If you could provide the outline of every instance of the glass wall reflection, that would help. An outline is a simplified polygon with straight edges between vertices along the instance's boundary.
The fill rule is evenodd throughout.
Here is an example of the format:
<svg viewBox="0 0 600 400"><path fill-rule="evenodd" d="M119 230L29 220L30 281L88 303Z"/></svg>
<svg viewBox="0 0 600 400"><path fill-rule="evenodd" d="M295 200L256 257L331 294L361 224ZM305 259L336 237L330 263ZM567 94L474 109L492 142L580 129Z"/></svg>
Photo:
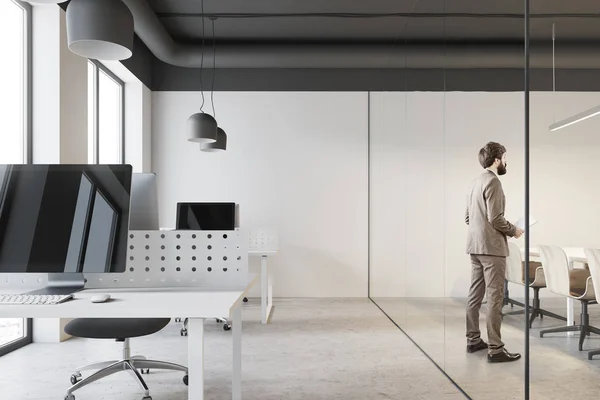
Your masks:
<svg viewBox="0 0 600 400"><path fill-rule="evenodd" d="M510 298L515 300L513 305L506 303L504 294L508 248L524 248L524 235L516 239L514 226L525 214L525 170L523 69L522 58L523 18L485 18L490 27L488 32L479 19L450 17L413 19L408 22L395 49L408 55L404 72L405 90L372 92L370 96L370 239L371 297L468 396L475 399L524 399L524 359L500 364L488 362L488 353L502 357L505 351L525 355L524 316L520 313L525 291L524 285L509 284ZM497 347L467 352L467 307L473 272L472 260L467 250L469 227L465 222L465 211L474 184L474 199L469 206L473 218L483 215L499 229L497 218L505 219L506 244L502 235L487 240L501 240L494 248L481 250L484 256L496 257L491 267L498 273L482 279L499 289L494 294L487 290L480 309L479 324L482 340ZM505 70L484 68L490 53L485 46L465 48L462 35L471 30L481 35L478 39L490 39L499 32L516 43L507 49L514 54L515 65ZM430 57L434 52L439 63L437 68L425 66L422 55L418 50L426 28L429 33L446 39L441 43L427 45ZM503 150L487 164L481 165L478 153L490 142L498 142ZM463 12L459 5L441 1L436 6L450 14ZM488 332L487 323L494 301L498 303L495 329ZM497 6L505 13L522 13L522 4L511 3ZM461 65L460 55L470 51L472 67ZM490 207L495 202L493 217L477 207ZM497 325L501 325L499 338L492 338ZM483 235L488 226L473 229ZM506 174L499 173L498 168L506 167Z"/></svg>

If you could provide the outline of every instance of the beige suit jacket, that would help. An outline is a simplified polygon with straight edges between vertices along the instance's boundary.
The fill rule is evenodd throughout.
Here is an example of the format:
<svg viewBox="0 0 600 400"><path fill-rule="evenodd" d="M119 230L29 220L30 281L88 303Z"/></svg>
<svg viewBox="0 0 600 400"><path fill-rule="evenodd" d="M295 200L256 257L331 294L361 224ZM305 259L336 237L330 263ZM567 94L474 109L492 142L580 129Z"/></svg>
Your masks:
<svg viewBox="0 0 600 400"><path fill-rule="evenodd" d="M505 197L500 180L493 171L486 170L474 180L468 195L465 221L468 226L466 253L471 254L508 257L508 251L507 236L514 237L517 228L504 218L505 208Z"/></svg>

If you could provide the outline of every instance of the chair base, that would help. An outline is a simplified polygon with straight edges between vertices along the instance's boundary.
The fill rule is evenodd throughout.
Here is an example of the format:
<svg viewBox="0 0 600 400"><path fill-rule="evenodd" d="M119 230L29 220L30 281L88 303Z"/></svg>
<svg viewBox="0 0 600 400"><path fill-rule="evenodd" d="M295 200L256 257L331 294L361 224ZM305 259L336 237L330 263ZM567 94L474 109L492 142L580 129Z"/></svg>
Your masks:
<svg viewBox="0 0 600 400"><path fill-rule="evenodd" d="M581 318L581 324L550 329L540 331L540 337L542 338L545 334L552 333L574 332L578 331L580 332L579 343L579 351L583 351L583 344L586 336L588 336L592 333L599 334L600 336L600 329L589 325L588 301L580 300L582 305ZM600 352L596 353L600 355ZM588 358L590 357L588 353Z"/></svg>
<svg viewBox="0 0 600 400"><path fill-rule="evenodd" d="M533 287L534 293L533 304L530 309L530 313L529 326L531 328L534 321L539 316L541 320L545 316L561 320L566 322L568 320L564 317L546 310L542 309L540 305L539 292L541 288L537 287ZM524 308L526 306L522 303L508 297L508 290L505 286L505 295L504 304L506 305L510 304L511 306L516 305ZM512 311L502 314L505 315L518 315L525 314L525 310L518 310L516 311Z"/></svg>
<svg viewBox="0 0 600 400"><path fill-rule="evenodd" d="M153 360L149 360L142 356L130 356L130 352L129 339L125 339L123 347L123 359L118 361L113 361L96 363L80 367L76 371L71 377L72 386L66 391L65 400L74 400L73 392L96 381L119 372L128 371L140 386L144 394L144 399L151 400L148 387L141 375L145 369L147 374L150 369L172 370L184 372L183 382L187 385L188 381L188 368L182 365L166 362ZM81 379L81 371L98 370L86 378Z"/></svg>

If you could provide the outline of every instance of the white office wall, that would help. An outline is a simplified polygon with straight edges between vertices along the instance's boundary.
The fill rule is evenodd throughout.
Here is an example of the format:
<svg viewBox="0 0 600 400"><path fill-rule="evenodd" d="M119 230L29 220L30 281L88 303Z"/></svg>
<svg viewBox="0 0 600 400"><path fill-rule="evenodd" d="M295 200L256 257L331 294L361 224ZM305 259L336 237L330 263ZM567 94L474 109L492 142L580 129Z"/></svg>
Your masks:
<svg viewBox="0 0 600 400"><path fill-rule="evenodd" d="M507 218L514 221L524 214L524 138L523 93L468 93L452 92L448 93L373 93L371 107L371 294L375 297L385 296L466 297L470 278L469 258L465 253L466 226L463 221L466 193L470 182L481 170L476 157L479 148L491 139L507 146L508 174L501 178L507 198ZM596 204L600 189L596 185L596 162L600 147L600 137L597 132L600 121L592 119L554 133L548 131L548 124L600 103L600 93L531 93L531 214L541 222L531 228L532 244L547 244L600 247L600 237L597 232L600 216ZM520 294L523 288L512 288Z"/></svg>
<svg viewBox="0 0 600 400"><path fill-rule="evenodd" d="M198 145L186 140L186 119L200 108L201 95L195 92L154 92L152 100L152 166L158 177L161 227L173 227L175 223L176 203L180 201L233 201L240 204L241 228L274 227L279 230L280 252L269 261L273 268L275 296L322 297L367 296L367 136L368 110L366 93L317 93L223 92L215 93L217 119L228 134L228 150L224 153L201 153ZM211 109L208 102L205 111Z"/></svg>

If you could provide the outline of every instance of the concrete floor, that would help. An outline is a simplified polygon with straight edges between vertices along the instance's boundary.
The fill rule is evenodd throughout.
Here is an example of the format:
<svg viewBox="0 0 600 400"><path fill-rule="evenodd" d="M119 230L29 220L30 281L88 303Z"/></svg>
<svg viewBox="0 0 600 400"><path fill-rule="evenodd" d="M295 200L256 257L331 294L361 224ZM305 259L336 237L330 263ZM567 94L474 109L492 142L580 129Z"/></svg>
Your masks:
<svg viewBox="0 0 600 400"><path fill-rule="evenodd" d="M262 325L258 322L259 310L255 302L244 306L243 367L243 395L245 400L318 399L368 400L373 399L465 399L462 395L408 339L367 299L329 300L277 300L270 325ZM72 339L60 344L32 344L0 358L0 398L8 400L62 400L72 372L78 365L120 357L121 343L109 341ZM230 399L231 332L223 332L222 325L210 320L206 322L205 361L206 400ZM186 362L186 339L179 335L180 324L172 323L154 336L132 340L133 353L156 359L182 363ZM125 372L97 382L75 393L77 400L141 400L141 396L136 383ZM154 400L187 400L187 390L181 381L181 373L155 371L146 377Z"/></svg>
<svg viewBox="0 0 600 400"><path fill-rule="evenodd" d="M504 364L487 364L485 351L472 354L466 354L465 321L465 299L385 299L374 299L386 313L392 317L419 346L423 348L472 399L524 399L524 361ZM531 376L530 394L532 399L562 399L596 395L600 390L600 356L591 361L587 361L587 350L600 348L600 337L594 334L586 339L583 352L578 351L579 334L569 337L564 333L554 334L539 338L539 331L543 328L563 326L565 322L545 317L535 321L530 332ZM503 340L508 351L524 353L524 315L504 316L502 331ZM558 298L542 299L542 307L560 315L566 315L566 300ZM589 305L590 323L600 328L600 305ZM487 341L485 318L485 307L483 305L480 324L483 339ZM580 310L579 302L576 302L575 315L578 323ZM505 307L504 311L510 311L510 307Z"/></svg>

